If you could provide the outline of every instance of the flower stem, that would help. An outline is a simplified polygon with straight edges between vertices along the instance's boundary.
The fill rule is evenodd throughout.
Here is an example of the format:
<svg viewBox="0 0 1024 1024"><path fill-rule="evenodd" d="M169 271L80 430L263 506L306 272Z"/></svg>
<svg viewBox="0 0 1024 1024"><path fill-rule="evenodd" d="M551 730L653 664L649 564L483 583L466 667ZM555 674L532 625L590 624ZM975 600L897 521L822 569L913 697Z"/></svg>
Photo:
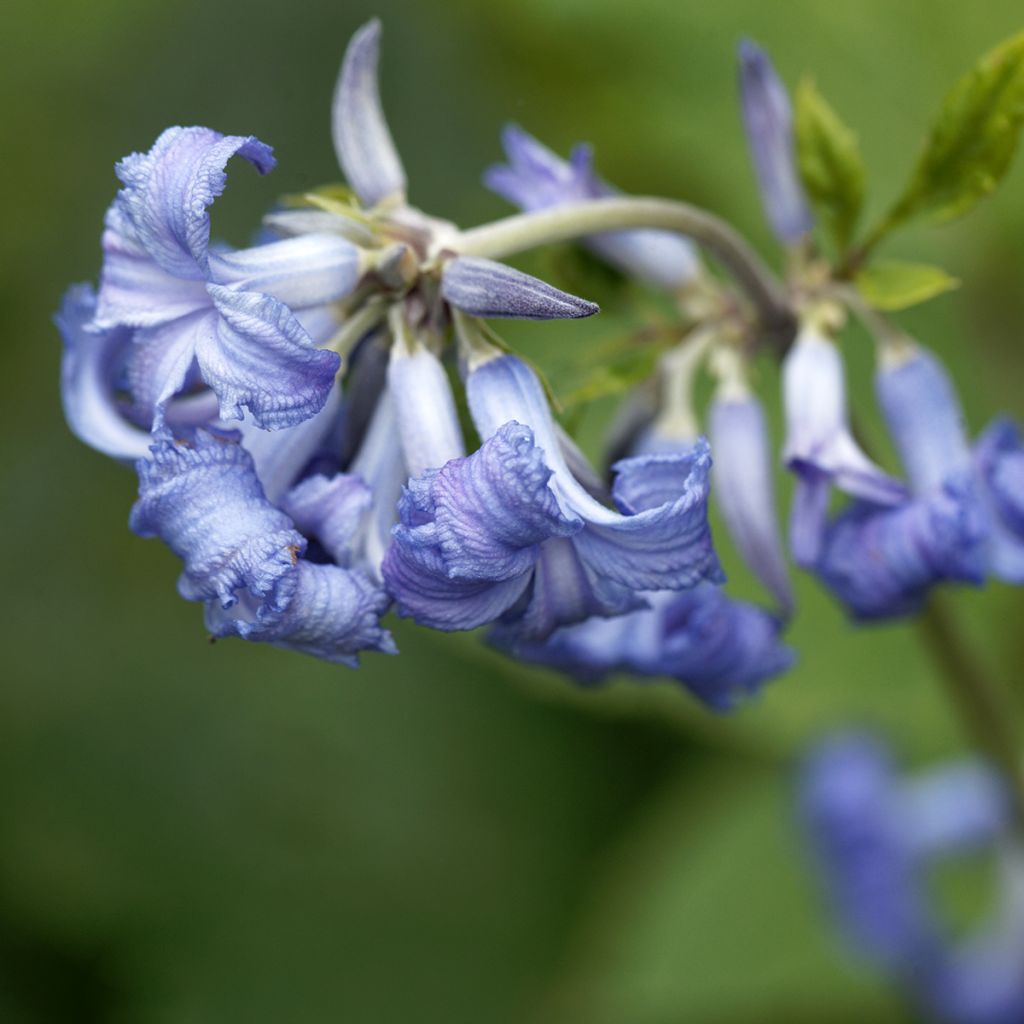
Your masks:
<svg viewBox="0 0 1024 1024"><path fill-rule="evenodd" d="M725 221L704 210L681 202L658 198L634 197L612 197L579 202L510 217L463 232L453 246L460 254L500 259L537 246L604 232L628 229L663 229L686 235L705 248L729 271L751 300L764 327L773 332L793 331L794 317L782 285L745 239Z"/></svg>
<svg viewBox="0 0 1024 1024"><path fill-rule="evenodd" d="M1018 830L1024 833L1024 762L1016 728L1017 710L1005 689L993 680L970 649L960 625L946 600L934 594L918 621L920 630L932 654L945 684L947 692L972 740L1005 777L1013 803Z"/></svg>

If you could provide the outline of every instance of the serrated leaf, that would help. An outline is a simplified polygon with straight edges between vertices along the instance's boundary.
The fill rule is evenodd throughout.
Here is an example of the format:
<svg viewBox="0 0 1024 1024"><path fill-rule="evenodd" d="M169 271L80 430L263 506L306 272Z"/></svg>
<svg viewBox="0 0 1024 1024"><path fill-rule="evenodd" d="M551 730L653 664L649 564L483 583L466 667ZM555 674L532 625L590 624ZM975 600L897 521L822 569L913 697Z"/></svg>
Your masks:
<svg viewBox="0 0 1024 1024"><path fill-rule="evenodd" d="M998 186L1010 167L1024 122L1024 33L1019 33L990 51L950 91L921 153L907 189L870 237L871 245L897 226L914 217L927 216L939 223L963 215Z"/></svg>
<svg viewBox="0 0 1024 1024"><path fill-rule="evenodd" d="M862 208L866 176L864 164L855 135L842 121L820 93L811 79L803 79L795 94L795 130L799 169L805 187L818 215L829 229L841 254L848 248Z"/></svg>
<svg viewBox="0 0 1024 1024"><path fill-rule="evenodd" d="M941 268L932 265L895 261L880 261L859 272L855 278L856 286L867 302L876 309L887 311L901 310L924 302L959 286L959 281Z"/></svg>

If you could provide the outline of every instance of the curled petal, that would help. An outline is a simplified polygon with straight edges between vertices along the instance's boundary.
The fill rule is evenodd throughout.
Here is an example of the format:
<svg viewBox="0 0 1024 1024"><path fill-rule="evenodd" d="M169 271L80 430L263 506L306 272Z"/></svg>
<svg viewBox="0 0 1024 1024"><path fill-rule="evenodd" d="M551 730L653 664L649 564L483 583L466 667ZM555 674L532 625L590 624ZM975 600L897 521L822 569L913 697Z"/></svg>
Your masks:
<svg viewBox="0 0 1024 1024"><path fill-rule="evenodd" d="M249 455L236 440L198 429L190 442L176 441L165 431L151 447L151 458L138 461L139 497L131 512L130 527L142 537L159 536L185 563L178 590L189 600L218 600L224 608L233 606L243 591L261 606L280 610L287 602L297 559L305 547L305 539L295 530L289 518L266 499Z"/></svg>
<svg viewBox="0 0 1024 1024"><path fill-rule="evenodd" d="M816 572L824 584L842 601L856 618L867 620L889 618L912 614L921 608L931 587L941 582L952 581L979 584L984 581L986 526L972 481L964 476L950 478L940 491L895 508L882 508L862 502L853 503L828 527Z"/></svg>
<svg viewBox="0 0 1024 1024"><path fill-rule="evenodd" d="M358 30L349 43L335 89L332 112L332 131L336 153L347 180L365 207L373 206L390 197L404 197L406 186L405 174L382 110L378 81L380 22L374 19Z"/></svg>
<svg viewBox="0 0 1024 1024"><path fill-rule="evenodd" d="M807 203L797 167L791 106L786 90L766 53L749 40L743 40L739 46L740 93L747 139L757 175L764 211L776 235L784 242L795 243L813 227L813 218Z"/></svg>
<svg viewBox="0 0 1024 1024"><path fill-rule="evenodd" d="M149 434L133 425L125 417L115 394L115 373L131 343L129 330L118 328L102 331L87 330L95 313L96 299L90 285L74 285L65 295L55 321L64 341L61 369L61 393L65 417L73 433L87 445L116 459L134 460L145 456L152 442Z"/></svg>
<svg viewBox="0 0 1024 1024"><path fill-rule="evenodd" d="M740 398L720 398L712 404L710 415L711 444L715 454L713 482L725 522L741 555L757 577L773 595L784 614L791 612L793 604L792 590L785 561L776 513L768 435L763 409L757 399L749 396Z"/></svg>
<svg viewBox="0 0 1024 1024"><path fill-rule="evenodd" d="M332 234L310 234L234 252L210 252L209 259L211 279L218 284L233 285L239 290L267 293L295 310L337 301L351 293L361 273L360 250L346 239Z"/></svg>
<svg viewBox="0 0 1024 1024"><path fill-rule="evenodd" d="M476 257L456 257L446 264L442 273L441 291L444 298L463 312L483 318L495 318L540 320L582 318L599 312L597 305L564 292L534 277L495 261Z"/></svg>
<svg viewBox="0 0 1024 1024"><path fill-rule="evenodd" d="M779 641L780 621L753 605L730 600L719 588L706 584L682 593L663 592L645 595L648 607L611 619L595 618L557 630L545 643L523 644L520 640L512 646L515 656L561 669L584 683L592 683L615 671L650 677L671 677L680 682L704 703L718 711L728 710L756 693L766 680L787 670L793 662L792 652ZM511 634L500 626L491 637L499 646L510 647Z"/></svg>
<svg viewBox="0 0 1024 1024"><path fill-rule="evenodd" d="M527 212L582 200L615 196L619 192L600 179L594 171L590 146L575 146L569 161L564 161L516 125L507 125L501 136L509 165L491 167L484 175L485 186ZM656 287L675 290L692 280L699 270L698 254L690 241L670 232L642 229L597 234L586 238L586 246L611 265Z"/></svg>
<svg viewBox="0 0 1024 1024"><path fill-rule="evenodd" d="M117 173L124 185L116 201L120 212L131 226L136 240L162 269L176 277L195 280L206 277L210 227L208 207L223 191L226 184L226 166L231 156L243 156L261 173L268 173L275 164L271 148L252 136L225 136L208 128L196 127L166 129L147 154L131 154L117 165Z"/></svg>
<svg viewBox="0 0 1024 1024"><path fill-rule="evenodd" d="M926 494L939 488L951 473L962 471L969 463L970 457L963 413L949 376L933 354L917 348L908 358L884 362L876 377L876 390L881 408L914 493Z"/></svg>
<svg viewBox="0 0 1024 1024"><path fill-rule="evenodd" d="M244 408L249 410L256 424L266 429L277 429L298 423L321 410L334 385L340 359L337 353L314 347L307 333L285 305L268 296L212 284L207 287L219 315L212 324L214 329L197 332L195 354L203 379L219 395L222 418L242 418Z"/></svg>
<svg viewBox="0 0 1024 1024"><path fill-rule="evenodd" d="M227 611L213 602L207 605L206 626L214 636L238 635L247 640L268 642L276 646L309 654L321 659L357 667L359 651L369 650L396 655L397 649L389 632L380 625L380 618L387 610L389 600L385 592L362 573L328 565L312 564L304 560L295 567L287 602L280 609L266 605L256 608L249 601Z"/></svg>

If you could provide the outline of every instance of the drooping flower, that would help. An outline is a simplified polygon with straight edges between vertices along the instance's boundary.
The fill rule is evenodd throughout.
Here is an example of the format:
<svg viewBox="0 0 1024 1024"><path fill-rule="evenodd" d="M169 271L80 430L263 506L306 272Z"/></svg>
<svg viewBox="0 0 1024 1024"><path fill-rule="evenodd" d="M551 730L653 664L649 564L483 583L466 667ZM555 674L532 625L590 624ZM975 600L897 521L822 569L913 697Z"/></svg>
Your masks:
<svg viewBox="0 0 1024 1024"><path fill-rule="evenodd" d="M706 519L707 473L711 463L705 444L688 456L638 458L619 463L613 494L615 511L595 500L568 468L542 388L531 370L518 358L497 354L469 369L466 387L471 415L484 443L477 452L412 480L399 505L400 523L384 564L384 576L401 612L437 629L470 629L500 618L525 641L542 641L559 627L591 617L617 615L644 605L638 590L686 588L720 575Z"/></svg>
<svg viewBox="0 0 1024 1024"><path fill-rule="evenodd" d="M602 180L594 170L592 148L585 144L575 145L568 161L563 160L517 125L507 125L501 137L509 164L492 166L485 172L484 181L488 188L525 211L539 210L581 200L603 198L619 194L617 190ZM692 243L678 234L655 230L628 230L602 233L586 238L586 245L598 256L627 274L659 288L675 291L692 282L700 273L699 257Z"/></svg>
<svg viewBox="0 0 1024 1024"><path fill-rule="evenodd" d="M904 986L932 1019L953 1024L1015 1024L1024 1014L1024 859L1010 836L1010 809L1005 790L994 773L974 762L954 763L905 780L897 775L886 747L871 737L852 734L835 737L821 746L806 764L801 803L813 851L838 921L852 942ZM966 852L993 850L1000 891L995 911L972 935L956 940L945 927L929 885L932 865Z"/></svg>
<svg viewBox="0 0 1024 1024"><path fill-rule="evenodd" d="M774 233L782 241L793 245L810 231L814 222L801 182L797 164L791 105L786 89L766 53L750 40L743 40L739 47L739 78L742 109L748 144L756 171L763 209Z"/></svg>

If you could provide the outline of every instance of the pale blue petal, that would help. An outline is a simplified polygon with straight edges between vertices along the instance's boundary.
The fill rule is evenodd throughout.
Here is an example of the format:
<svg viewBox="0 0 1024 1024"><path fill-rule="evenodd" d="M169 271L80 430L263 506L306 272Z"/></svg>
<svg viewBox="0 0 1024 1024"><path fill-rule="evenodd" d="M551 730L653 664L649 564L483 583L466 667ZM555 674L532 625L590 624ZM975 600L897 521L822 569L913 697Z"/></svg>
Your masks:
<svg viewBox="0 0 1024 1024"><path fill-rule="evenodd" d="M151 457L138 461L139 497L131 512L130 527L142 537L159 536L185 564L178 588L187 600L217 600L226 608L234 604L243 591L264 606L276 609L284 608L289 596L289 578L306 543L286 515L266 500L250 457L234 436L228 437L198 429L188 440L176 440L163 431L151 448Z"/></svg>
<svg viewBox="0 0 1024 1024"><path fill-rule="evenodd" d="M374 19L362 27L352 38L347 49L334 94L332 114L332 128L335 151L348 182L364 205L370 207L392 197L403 198L406 190L405 174L382 110L378 81L380 22Z"/></svg>
<svg viewBox="0 0 1024 1024"><path fill-rule="evenodd" d="M370 488L362 478L356 475L340 473L330 477L319 474L310 477L295 486L282 500L281 506L305 535L315 538L338 565L347 568L353 564L355 551L359 548L364 528L374 497Z"/></svg>
<svg viewBox="0 0 1024 1024"><path fill-rule="evenodd" d="M116 374L131 343L130 331L120 328L98 332L85 329L90 325L95 311L96 299L91 287L82 283L67 290L55 320L64 342L61 366L61 394L65 417L72 432L87 445L114 458L133 461L147 454L151 441L150 435L127 420L115 393Z"/></svg>
<svg viewBox="0 0 1024 1024"><path fill-rule="evenodd" d="M277 609L265 605L257 609L248 603L227 611L213 603L207 605L206 624L213 636L238 635L247 640L267 642L283 648L309 654L321 659L354 667L358 665L358 652L369 650L390 654L398 653L390 633L380 625L380 617L386 612L389 602L386 593L361 572L343 569L332 565L316 565L302 560L296 567L288 600L284 607Z"/></svg>
<svg viewBox="0 0 1024 1024"><path fill-rule="evenodd" d="M280 429L311 417L322 408L333 387L341 359L336 352L316 348L293 314L283 304L268 296L211 284L208 288L218 313L214 330L197 332L195 354L203 379L218 394L223 419L241 418L247 408L257 425L269 429Z"/></svg>
<svg viewBox="0 0 1024 1024"><path fill-rule="evenodd" d="M710 411L710 441L716 458L712 481L719 506L737 549L755 575L773 595L781 611L787 615L793 610L793 596L777 518L768 432L762 405L755 397L721 398L713 402Z"/></svg>
<svg viewBox="0 0 1024 1024"><path fill-rule="evenodd" d="M743 40L739 48L739 74L742 109L748 144L756 170L763 208L774 233L784 242L795 243L810 230L814 222L806 199L798 170L790 101L785 88L765 52L749 40Z"/></svg>
<svg viewBox="0 0 1024 1024"><path fill-rule="evenodd" d="M223 191L226 184L226 165L232 156L239 155L251 162L261 174L269 172L275 164L271 149L253 136L225 136L208 128L196 127L166 129L147 154L131 154L117 165L117 173L124 185L116 201L119 210L132 227L135 239L163 269L173 276L196 280L206 277L210 227L208 207Z"/></svg>
<svg viewBox="0 0 1024 1024"><path fill-rule="evenodd" d="M344 238L327 234L310 234L243 250L227 252L210 252L209 259L211 280L219 284L234 285L239 290L262 292L270 295L289 306L293 311L333 302L350 295L361 273L359 250Z"/></svg>
<svg viewBox="0 0 1024 1024"><path fill-rule="evenodd" d="M974 447L973 461L979 481L979 490L989 521L988 561L990 571L999 578L1013 584L1024 584L1024 448L1017 425L1007 418L998 418L987 428Z"/></svg>
<svg viewBox="0 0 1024 1024"><path fill-rule="evenodd" d="M564 292L536 278L501 263L476 257L456 257L445 264L441 281L441 292L446 301L468 314L484 318L544 320L581 318L593 315L600 310L597 305Z"/></svg>

